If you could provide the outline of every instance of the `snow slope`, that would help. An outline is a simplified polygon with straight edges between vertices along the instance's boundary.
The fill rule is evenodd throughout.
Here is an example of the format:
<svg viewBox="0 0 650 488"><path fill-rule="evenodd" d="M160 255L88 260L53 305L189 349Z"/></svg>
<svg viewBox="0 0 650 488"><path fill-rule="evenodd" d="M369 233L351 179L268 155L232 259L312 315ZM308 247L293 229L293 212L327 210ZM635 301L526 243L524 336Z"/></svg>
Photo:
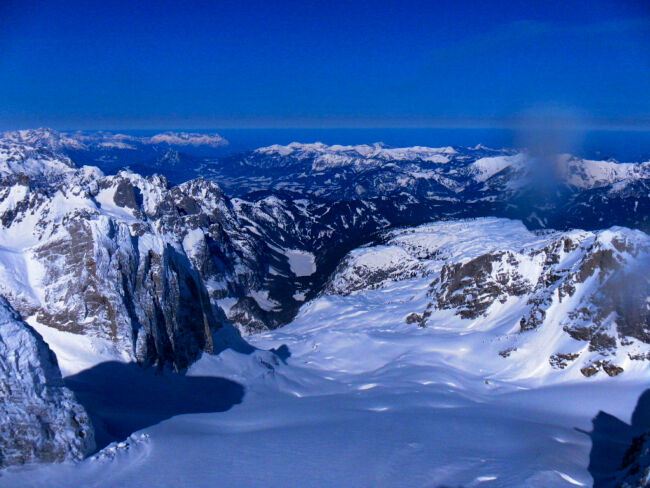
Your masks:
<svg viewBox="0 0 650 488"><path fill-rule="evenodd" d="M431 282L442 277L444 266L468 262L487 254L507 252L526 257L565 239L585 244L560 253L559 266L574 263L622 237L631 251L648 239L644 234L618 228L596 234L582 231L538 234L527 231L519 222L497 219L445 222L388 233L384 244L354 250L330 282L337 285L303 306L295 320L281 329L248 337L257 350L249 354L227 350L218 355L206 354L188 370L188 378L225 378L246 388L242 402L223 412L182 414L148 427L80 463L4 472L0 480L4 486L64 487L73 477L79 487L166 486L229 486L272 487L292 486L397 487L429 486L504 487L562 487L591 486L590 461L592 422L602 410L628 423L639 396L648 386L649 362L622 358L633 351L649 351L645 343L618 344L614 354L626 371L613 377L601 371L586 378L579 367L553 368L544 345L581 344L560 329L560 336L549 339L558 328L552 321L519 335L521 357L497 354L512 340L512 317L520 312L516 298L503 304L494 299L500 314L463 318L457 309L435 308L424 328L405 319L415 310L424 310L431 301ZM370 267L377 278L361 284L349 267ZM518 268L529 280L541 270L543 261ZM95 394L100 400L104 390L100 380ZM637 259L623 249L620 259ZM607 274L600 268L594 276Z"/></svg>
<svg viewBox="0 0 650 488"><path fill-rule="evenodd" d="M390 313L379 314L376 309L387 304L381 291L373 291L374 298L352 304L347 296L341 304L324 298L309 305L302 316L289 327L253 338L255 346L267 348L288 345L291 355L286 365L260 352L248 356L228 351L217 357L205 356L191 368L190 375L225 377L244 384L246 393L242 404L227 411L178 416L151 427L81 463L44 467L29 471L12 470L1 475L3 486L66 487L73 478L78 487L171 486L203 487L218 486L280 487L285 486L369 486L392 487L435 486L553 487L591 486L588 470L590 437L576 429L591 431L591 420L601 409L626 420L646 382L641 378L605 378L590 382L569 382L536 389L527 383L488 379L479 371L460 370L447 364L446 355L434 346L439 336L433 330L401 327L396 329ZM413 290L392 290L388 310L403 307Z"/></svg>
<svg viewBox="0 0 650 488"><path fill-rule="evenodd" d="M285 251L289 264L291 270L297 277L310 276L316 272L315 256L309 252L295 249L291 249Z"/></svg>

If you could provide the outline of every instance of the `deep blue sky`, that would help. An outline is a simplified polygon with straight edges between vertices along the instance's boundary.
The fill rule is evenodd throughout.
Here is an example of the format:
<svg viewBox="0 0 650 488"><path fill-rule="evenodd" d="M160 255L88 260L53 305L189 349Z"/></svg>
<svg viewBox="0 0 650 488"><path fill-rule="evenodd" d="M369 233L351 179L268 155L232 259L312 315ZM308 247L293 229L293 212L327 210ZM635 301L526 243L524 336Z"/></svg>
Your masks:
<svg viewBox="0 0 650 488"><path fill-rule="evenodd" d="M650 127L650 11L647 1L458 1L232 1L56 1L0 0L0 128L47 126L58 128L157 128L290 127L488 126L513 124L523 114L555 110L589 126Z"/></svg>

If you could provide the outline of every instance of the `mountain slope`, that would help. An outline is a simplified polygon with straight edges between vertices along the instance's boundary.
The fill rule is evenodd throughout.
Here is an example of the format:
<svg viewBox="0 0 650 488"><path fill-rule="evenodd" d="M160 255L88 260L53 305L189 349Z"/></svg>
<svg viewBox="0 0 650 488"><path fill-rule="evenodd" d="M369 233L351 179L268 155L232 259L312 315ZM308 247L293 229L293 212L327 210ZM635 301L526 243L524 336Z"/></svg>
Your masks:
<svg viewBox="0 0 650 488"><path fill-rule="evenodd" d="M15 465L81 459L95 448L93 428L85 410L76 400L72 392L64 386L56 358L39 334L24 322L5 300L0 298L0 394L0 468Z"/></svg>
<svg viewBox="0 0 650 488"><path fill-rule="evenodd" d="M392 321L403 320L408 327L430 329L433 335L442 334L436 342L444 351L454 343L465 352L450 362L458 367L474 367L504 377L555 377L557 373L574 378L604 374L614 376L626 370L646 371L650 357L650 312L646 301L650 291L650 282L644 273L650 254L650 238L643 232L619 228L594 233L582 231L531 233L520 222L490 218L484 219L428 224L417 228L392 231L385 234L382 244L355 250L343 260L319 299L325 304L330 296L349 296L352 303L357 296L363 302L370 293L390 297L390 290L413 290L413 297L400 306L402 316L393 315ZM319 309L318 300L303 311ZM323 318L319 316L312 321L319 323Z"/></svg>
<svg viewBox="0 0 650 488"><path fill-rule="evenodd" d="M561 487L590 486L593 479L588 469L592 444L588 430L601 410L626 419L647 385L649 361L627 356L649 352L649 344L624 332L613 332L617 347L610 350L591 350L592 341L573 338L551 314L534 329L521 331L520 320L543 290L551 291L553 306L559 306L558 286L573 285L576 289L561 300L570 308L590 298L595 282L613 280L618 272L641 264L649 238L640 232L617 228L599 232L530 232L519 222L493 218L444 222L390 231L378 237L379 244L362 247L348 254L322 294L304 304L294 321L281 328L248 337L258 350L247 355L229 349L216 355L203 355L186 373L191 377L221 376L245 385L247 395L241 405L226 412L179 416L141 431L100 456L73 466L46 466L28 477L35 486L64 486L71 475L84 487L100 477L108 487L139 483L161 485L211 486L217 478L222 486L366 486L392 487L429 486ZM580 369L602 356L625 371L612 377L605 368L588 377ZM580 351L581 355L560 368L552 357L561 347ZM433 300L437 305L422 328L408 317L415 312L420 315ZM12 473L5 478L7 486L22 486L26 473ZM596 257L608 250L621 269L611 269L612 261ZM432 282L443 289L440 298L430 292ZM547 279L562 268L568 272L556 281ZM500 355L515 340L518 350ZM299 463L286 462L298 449ZM488 273L482 261L495 265ZM486 293L492 303L484 309ZM459 304L446 299L458 296ZM491 259L503 253L504 260Z"/></svg>
<svg viewBox="0 0 650 488"><path fill-rule="evenodd" d="M603 216L642 227L648 216L645 165L618 166L564 158L564 167L571 168L571 188L564 186L559 199L525 191L512 182L525 181L532 171L524 155L481 148L388 148L381 146L326 146L321 144L280 146L256 150L219 177L233 185L233 172L241 171L252 182L258 173L276 190L249 193L247 199L227 197L216 183L201 178L173 186L162 176L143 177L128 171L107 177L95 167L77 168L67 156L53 151L72 137L46 131L5 134L2 142L0 202L3 292L17 309L32 321L116 342L127 355L145 363L171 363L182 370L203 350L214 348L212 335L227 319L246 333L277 327L290 322L303 302L314 297L323 287L345 253L373 239L378 232L399 226L417 225L432 220L502 214L527 218L527 225L565 227L576 221L588 228L602 226ZM298 179L303 188L284 185L284 177ZM194 136L178 136L189 144Z"/></svg>
<svg viewBox="0 0 650 488"><path fill-rule="evenodd" d="M578 227L592 229L615 224L648 230L648 194L646 190L650 177L650 163L623 163L583 159L564 154L541 157L511 150L495 150L479 146L472 148L390 148L377 144L370 146L328 146L320 143L308 144L293 143L286 146L276 145L206 163L198 172L204 176L217 182L230 194L247 198L257 192L286 192L294 198L318 198L332 202L361 200L366 201L383 198L396 202L388 219L405 207L414 213L431 213L434 219L442 216L437 207L455 208L458 217L486 216L491 215L520 219L533 228L565 228Z"/></svg>

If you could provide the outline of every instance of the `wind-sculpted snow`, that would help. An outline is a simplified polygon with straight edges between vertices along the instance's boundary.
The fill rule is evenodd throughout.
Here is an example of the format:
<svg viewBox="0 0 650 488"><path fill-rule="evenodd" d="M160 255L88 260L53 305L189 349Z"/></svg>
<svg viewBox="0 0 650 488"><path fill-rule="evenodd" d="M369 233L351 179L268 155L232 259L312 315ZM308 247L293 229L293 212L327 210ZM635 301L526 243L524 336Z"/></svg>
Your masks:
<svg viewBox="0 0 650 488"><path fill-rule="evenodd" d="M4 299L0 297L0 468L13 465L72 460L80 460L95 448L93 428L85 410L76 400L73 393L64 386L56 358L39 334L23 321Z"/></svg>
<svg viewBox="0 0 650 488"><path fill-rule="evenodd" d="M648 229L648 165L584 160L563 155L542 161L508 149L300 145L274 146L216 161L183 153L204 136L163 134L152 145L122 134L64 134L41 130L9 133L0 138L0 293L42 336L56 353L68 383L98 421L97 442L106 449L82 463L2 472L2 486L68 486L71 478L80 484L168 486L178 480L193 486L299 486L586 486L590 484L588 427L603 408L623 419L646 384L650 366L649 281L650 238L642 232L614 224ZM638 438L621 473L635 482L646 465L646 439ZM89 451L91 433L80 424L85 436L69 437L60 459L78 459ZM2 351L5 327L0 324L0 362L12 357L17 337L41 337L9 311L23 333L10 333L11 346ZM113 169L135 162L150 169L148 175L76 165L110 156ZM187 376L145 370L129 362L172 367ZM29 448L12 450L15 462L32 462ZM25 399L21 396L4 403L15 410ZM253 348L242 341L233 325L248 336ZM302 462L287 466L297 449ZM227 398L223 385L237 386Z"/></svg>
<svg viewBox="0 0 650 488"><path fill-rule="evenodd" d="M362 486L370 480L373 486L478 485L489 482L498 487L588 486L592 479L587 469L591 444L585 431L602 408L623 417L647 384L649 361L635 357L649 350L646 343L623 333L626 343L617 334L615 351L591 351L591 340L576 339L550 321L522 333L519 321L530 305L524 302L518 286L562 265L575 275L574 299L587 297L603 275L609 281L613 261L599 251L608 251L621 266L640 264L648 238L641 232L618 228L600 232L529 232L521 222L492 218L443 222L389 231L378 238L379 244L357 248L341 264L326 293L304 304L295 320L280 329L248 338L261 350L245 355L228 348L217 356L205 354L188 369L188 376L223 376L246 387L244 402L230 411L176 416L127 438L129 419L121 420L116 408L105 410L126 438L78 465L48 466L30 473L19 471L4 476L6 486L65 486L72 477L83 486L101 479L105 486L152 485L170 486L179 479L191 486L212 486L216 478L225 486L245 485ZM456 276L463 288L450 296L480 297L498 287L494 302L483 311L483 300L434 311L423 328L408 317L422 314L437 297L430 287L445 267L459 264L462 269L443 282L453 288ZM286 231L296 233L283 202L269 198L257 203L233 201L238 214L250 217L246 225L263 230L259 222L270 220ZM612 365L587 378L581 371L588 361L609 359ZM196 251L204 233L197 230L185 235L182 246ZM563 354L576 345L583 355L576 359L550 356L561 345ZM272 264L287 266L277 272L291 273L285 254L277 251ZM505 268L487 272L482 257ZM286 460L299 448L302 463L288 464ZM547 290L559 297L550 281L532 292ZM613 379L607 372L621 366L626 370ZM475 319L461 317L463 310L480 313ZM461 265L478 261L477 274ZM198 183L190 193L202 194L203 186ZM508 254L518 259L516 267L509 262ZM505 261L491 259L496 255L506 256ZM519 349L507 351L518 340ZM569 364L562 369L556 359Z"/></svg>

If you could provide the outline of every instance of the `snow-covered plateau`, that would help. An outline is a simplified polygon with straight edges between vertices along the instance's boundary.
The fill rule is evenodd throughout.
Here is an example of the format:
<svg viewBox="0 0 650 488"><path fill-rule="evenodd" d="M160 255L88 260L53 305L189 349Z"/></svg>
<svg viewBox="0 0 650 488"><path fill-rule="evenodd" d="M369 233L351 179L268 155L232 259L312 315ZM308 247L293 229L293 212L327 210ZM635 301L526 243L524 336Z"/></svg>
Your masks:
<svg viewBox="0 0 650 488"><path fill-rule="evenodd" d="M389 148L382 145L328 146L318 143L267 147L241 155L230 171L216 176L217 163L203 177L172 185L163 175L143 176L129 169L112 174L75 162L88 135L39 130L0 135L0 467L0 487L459 487L646 487L650 482L650 242L648 234L648 163L623 164L560 156L545 199L526 207L527 182L537 171L526 154L477 148ZM162 134L156 144L211 145L208 135ZM126 136L96 134L93 144L144 145ZM261 189L231 197L220 185L234 185L262 185ZM165 153L164 164L183 165L182 153ZM567 225L553 229L563 216Z"/></svg>

